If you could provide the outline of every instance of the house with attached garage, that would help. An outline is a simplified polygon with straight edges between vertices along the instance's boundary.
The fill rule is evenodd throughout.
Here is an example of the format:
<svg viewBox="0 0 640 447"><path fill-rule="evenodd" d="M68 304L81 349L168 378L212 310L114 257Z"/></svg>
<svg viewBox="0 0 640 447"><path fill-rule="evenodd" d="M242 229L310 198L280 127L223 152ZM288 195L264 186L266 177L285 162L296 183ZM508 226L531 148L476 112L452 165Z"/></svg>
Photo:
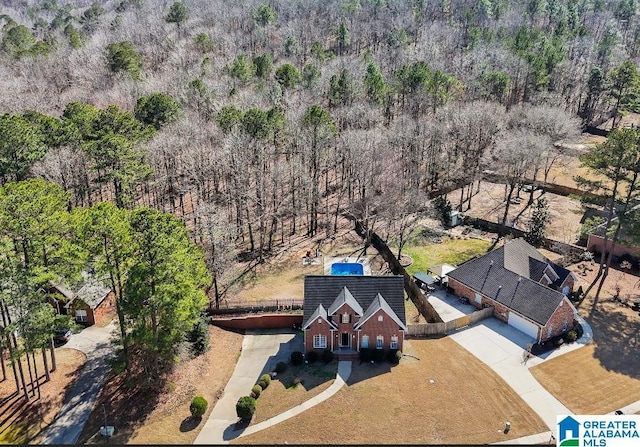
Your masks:
<svg viewBox="0 0 640 447"><path fill-rule="evenodd" d="M302 329L304 333L305 351L321 351L327 349L331 350L341 358L356 356L361 349L403 350L404 335L407 329L405 317L404 296L404 281L402 276L330 276L310 275L305 277L304 286L304 312Z"/></svg>
<svg viewBox="0 0 640 447"><path fill-rule="evenodd" d="M568 297L577 279L573 273L549 260L533 247L522 239L516 239L495 250L480 257L470 260L448 273L448 285L456 295L467 298L476 308L494 307L494 316L541 342L562 334L573 328L574 318L577 312Z"/></svg>

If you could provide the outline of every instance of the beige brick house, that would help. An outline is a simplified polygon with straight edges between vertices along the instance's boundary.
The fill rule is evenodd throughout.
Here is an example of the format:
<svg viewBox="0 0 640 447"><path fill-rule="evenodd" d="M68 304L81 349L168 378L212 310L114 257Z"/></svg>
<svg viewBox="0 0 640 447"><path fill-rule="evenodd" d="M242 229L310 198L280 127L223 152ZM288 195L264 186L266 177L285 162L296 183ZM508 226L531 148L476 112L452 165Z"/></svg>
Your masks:
<svg viewBox="0 0 640 447"><path fill-rule="evenodd" d="M516 239L493 251L463 264L448 274L448 284L458 296L465 297L478 308L493 307L495 317L516 328L533 338L538 342L542 342L566 332L572 328L577 311L568 298L577 279L573 273L547 259L533 247L522 239Z"/></svg>
<svg viewBox="0 0 640 447"><path fill-rule="evenodd" d="M320 276L310 275L305 277L304 292L304 306L303 327L306 352L329 349L341 357L355 356L362 349L403 350L404 334L407 329L405 320L403 276Z"/></svg>

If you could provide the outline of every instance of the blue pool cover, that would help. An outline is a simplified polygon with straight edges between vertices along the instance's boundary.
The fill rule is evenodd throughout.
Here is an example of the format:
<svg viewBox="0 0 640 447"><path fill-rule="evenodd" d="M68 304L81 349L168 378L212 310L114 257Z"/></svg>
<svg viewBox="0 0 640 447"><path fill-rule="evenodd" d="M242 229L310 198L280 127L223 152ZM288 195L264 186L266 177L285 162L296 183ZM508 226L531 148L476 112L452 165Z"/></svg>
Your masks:
<svg viewBox="0 0 640 447"><path fill-rule="evenodd" d="M360 275L360 276L364 275L364 270L362 265L358 263L333 263L331 266L331 275Z"/></svg>

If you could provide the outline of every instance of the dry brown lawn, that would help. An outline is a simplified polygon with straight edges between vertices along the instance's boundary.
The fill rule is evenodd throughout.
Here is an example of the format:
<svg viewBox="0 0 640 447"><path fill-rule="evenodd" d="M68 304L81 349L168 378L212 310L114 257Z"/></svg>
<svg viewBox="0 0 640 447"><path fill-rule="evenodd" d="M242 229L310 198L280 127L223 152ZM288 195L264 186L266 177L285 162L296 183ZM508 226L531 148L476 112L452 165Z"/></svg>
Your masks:
<svg viewBox="0 0 640 447"><path fill-rule="evenodd" d="M274 378L258 399L256 407L256 413L251 423L255 424L264 421L300 404L316 396L329 387L335 379L337 371L337 361L325 365L322 361L318 361L313 364L308 364L297 366L291 366L283 373ZM299 379L303 382L295 386L295 379Z"/></svg>
<svg viewBox="0 0 640 447"><path fill-rule="evenodd" d="M6 360L6 366L8 378L0 383L0 444L20 444L30 442L42 432L53 420L62 406L66 391L74 384L80 369L86 360L86 355L74 349L60 348L55 351L57 368L51 375L51 381L44 383L45 377L41 356L36 356L41 394L40 399L33 398L26 405L22 394L16 394L15 382L9 362ZM27 372L26 361L22 360L26 376Z"/></svg>
<svg viewBox="0 0 640 447"><path fill-rule="evenodd" d="M169 379L163 393L158 395L146 396L142 394L131 395L122 381L122 375L111 378L103 390L95 409L84 428L80 438L83 443L105 443L98 433L99 428L104 422L102 403L106 403L109 424L116 425L116 432L110 441L117 444L133 443L138 444L192 444L202 425L207 419L233 371L240 353L243 335L210 326L211 348L205 355L180 363ZM209 403L207 412L201 421L194 421L190 418L189 405L192 398L197 395L203 396Z"/></svg>
<svg viewBox="0 0 640 447"><path fill-rule="evenodd" d="M347 385L330 399L293 418L249 436L238 438L232 442L239 444L281 444L285 442L296 444L380 444L442 444L489 443L512 439L549 430L538 416L489 368L449 338L412 340L406 342L405 353L416 357L404 357L399 366L392 367L387 363L377 365L353 363L353 371ZM502 432L506 420L512 422L512 429L507 435Z"/></svg>
<svg viewBox="0 0 640 447"><path fill-rule="evenodd" d="M546 362L531 369L537 380L551 392L572 411L579 414L601 414L610 412L640 399L640 317L637 313L615 301L611 297L611 289L616 283L608 280L596 309L591 313L592 299L588 298L582 304L579 310L594 330L594 342L590 345ZM638 278L631 277L626 279L631 282Z"/></svg>

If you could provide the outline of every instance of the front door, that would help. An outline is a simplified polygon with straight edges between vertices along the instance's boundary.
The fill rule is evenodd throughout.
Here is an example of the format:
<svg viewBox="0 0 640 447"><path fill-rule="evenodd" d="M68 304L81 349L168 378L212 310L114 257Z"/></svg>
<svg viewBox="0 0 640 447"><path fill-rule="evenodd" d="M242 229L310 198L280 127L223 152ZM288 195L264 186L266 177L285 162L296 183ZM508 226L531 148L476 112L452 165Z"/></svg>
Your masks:
<svg viewBox="0 0 640 447"><path fill-rule="evenodd" d="M350 345L350 334L346 332L341 334L340 345L340 347L343 347L348 348Z"/></svg>

